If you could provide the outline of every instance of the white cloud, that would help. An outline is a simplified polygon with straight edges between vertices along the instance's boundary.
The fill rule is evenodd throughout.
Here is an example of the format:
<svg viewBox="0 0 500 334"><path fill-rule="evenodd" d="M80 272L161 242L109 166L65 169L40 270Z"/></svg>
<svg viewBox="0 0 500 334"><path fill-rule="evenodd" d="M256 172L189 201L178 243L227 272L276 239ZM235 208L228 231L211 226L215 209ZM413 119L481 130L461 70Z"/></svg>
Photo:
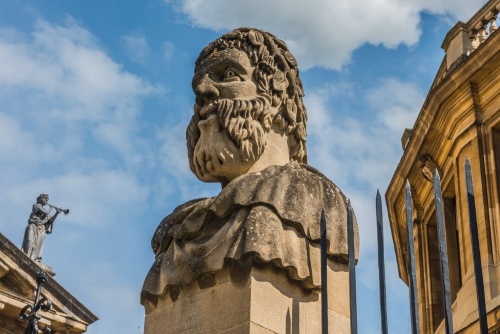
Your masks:
<svg viewBox="0 0 500 334"><path fill-rule="evenodd" d="M352 96L353 84L340 82L336 85L329 85L309 93L306 97L305 103L308 111L308 131L309 163L325 173L334 181L351 200L360 227L361 245L360 256L369 262L376 250L376 238L369 237L376 235L375 214L375 196L377 188L383 193L401 156L400 139L405 127L411 127L424 99L423 95L415 85L391 77L375 83L367 89L356 88L356 97ZM358 113L354 110L341 110L343 100L350 100L346 103L352 107L354 99L358 102L358 107L363 109L363 113ZM386 222L386 233L390 228ZM386 240L390 240L388 233Z"/></svg>
<svg viewBox="0 0 500 334"><path fill-rule="evenodd" d="M401 149L399 144L402 133L406 127L412 127L415 119L422 104L424 97L416 85L393 78L381 80L366 90L356 89L356 98L352 94L353 88L352 84L342 83L326 87L309 93L306 97L305 101L308 111L308 129L309 139L312 143L309 155L311 160L321 166L328 169L341 180L353 180L364 185L369 185L373 188L384 186L380 180L388 181L401 154ZM343 99L356 100L360 101L360 107L365 111L361 114L352 110L347 114L335 109L329 111L330 108L338 108L338 101ZM334 99L335 105L331 104Z"/></svg>
<svg viewBox="0 0 500 334"><path fill-rule="evenodd" d="M53 159L55 152L54 146L38 141L32 132L23 129L20 123L8 115L0 113L0 154L4 165L29 164L33 164L38 163L41 155L45 159ZM24 149L19 150L20 146Z"/></svg>
<svg viewBox="0 0 500 334"><path fill-rule="evenodd" d="M152 93L155 89L151 84L144 82L139 78L124 71L105 54L102 48L92 35L73 20L69 18L64 26L53 25L47 22L39 20L35 29L30 36L24 36L20 39L12 37L10 31L0 31L0 57L4 65L0 70L0 85L5 96L13 90L29 91L35 93L35 97L58 102L58 106L67 109L77 106L87 108L81 113L72 113L68 111L60 111L59 116L89 120L99 119L106 115L105 110L112 104L116 104L123 109L128 110L127 105L140 96Z"/></svg>
<svg viewBox="0 0 500 334"><path fill-rule="evenodd" d="M165 41L163 44L163 51L164 59L168 61L169 60L170 60L175 50L175 44L169 41Z"/></svg>
<svg viewBox="0 0 500 334"><path fill-rule="evenodd" d="M140 183L141 172L150 166L150 151L155 139L151 136L146 138L141 135L141 105L143 100L163 90L125 70L110 58L95 37L70 17L62 26L41 20L37 21L33 31L29 34L10 29L0 29L0 154L2 158L2 176L0 187L5 190L1 194L0 207L5 213L0 222L0 230L8 235L18 227L9 222L25 222L31 206L40 192L48 192L58 205L71 207L71 215L67 219L73 224L94 228L116 224L118 217L126 217L138 204L146 202L150 191ZM145 145L148 139L152 145Z"/></svg>
<svg viewBox="0 0 500 334"><path fill-rule="evenodd" d="M380 119L390 130L402 132L402 128L411 128L415 122L416 116L421 107L423 101L423 97L416 84L402 81L392 78L381 80L379 86L372 89L368 92L366 98L368 103L379 108L380 114Z"/></svg>
<svg viewBox="0 0 500 334"><path fill-rule="evenodd" d="M57 156L67 158L94 144L101 148L108 148L121 153L126 163L140 163L136 123L139 116L141 103L144 98L162 92L162 88L154 85L126 71L109 57L94 36L72 19L68 17L64 25L55 25L42 20L38 20L32 33L28 35L11 29L0 29L0 59L2 63L0 70L0 117L14 124L9 130L18 140L9 140L11 158L22 155L35 157L40 162L46 162L54 158L52 154L43 154L53 150ZM23 152L17 152L12 146L23 147ZM44 152L33 152L28 154L30 147Z"/></svg>
<svg viewBox="0 0 500 334"><path fill-rule="evenodd" d="M134 61L142 65L146 64L150 56L151 51L149 47L148 43L144 35L140 34L131 34L129 35L123 36L125 50L128 56Z"/></svg>
<svg viewBox="0 0 500 334"><path fill-rule="evenodd" d="M72 224L76 224L94 229L114 225L121 219L127 218L127 213L131 208L145 203L148 193L147 188L139 184L135 176L129 173L109 170L100 170L85 174L77 171L51 177L42 177L16 182L15 187L6 187L0 196L0 202L9 204L10 209L0 221L0 231L5 232L11 230L7 221L27 221L27 217L30 211L30 206L36 202L36 197L41 191L49 194L51 203L60 207L71 209L71 214L65 220Z"/></svg>
<svg viewBox="0 0 500 334"><path fill-rule="evenodd" d="M301 68L306 69L315 66L337 69L349 62L351 53L363 44L368 43L376 45L381 44L389 48L393 48L401 44L412 45L418 42L420 35L420 13L425 11L437 14L454 15L465 22L485 1L445 0L441 1L421 0L414 1L400 0L380 0L374 1L364 0L346 1L312 0L308 1L290 0L268 1L264 0L244 1L220 0L164 0L182 13L196 26L222 31L244 26L252 26L266 30L285 40L298 60Z"/></svg>

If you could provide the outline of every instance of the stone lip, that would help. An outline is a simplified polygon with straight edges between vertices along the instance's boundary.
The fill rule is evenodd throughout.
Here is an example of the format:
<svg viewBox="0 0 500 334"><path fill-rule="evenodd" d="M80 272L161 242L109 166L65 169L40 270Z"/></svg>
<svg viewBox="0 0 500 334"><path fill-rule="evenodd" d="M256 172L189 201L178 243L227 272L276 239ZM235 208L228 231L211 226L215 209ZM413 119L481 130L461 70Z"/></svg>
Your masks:
<svg viewBox="0 0 500 334"><path fill-rule="evenodd" d="M228 262L238 261L249 256L259 261L271 263L276 267L286 269L288 276L310 290L318 289L321 285L319 277L319 243L320 235L319 222L322 208L325 209L327 222L328 252L330 258L341 263L347 263L347 202L345 196L333 183L317 170L305 164L289 163L283 166L271 166L260 172L243 175L230 182L217 197L189 201L177 208L161 222L152 240L153 251L156 255L156 260L146 278L142 292L142 301L148 296L161 296L172 286L184 286L192 283L205 273L211 273L221 270ZM356 256L359 248L359 234L355 223Z"/></svg>

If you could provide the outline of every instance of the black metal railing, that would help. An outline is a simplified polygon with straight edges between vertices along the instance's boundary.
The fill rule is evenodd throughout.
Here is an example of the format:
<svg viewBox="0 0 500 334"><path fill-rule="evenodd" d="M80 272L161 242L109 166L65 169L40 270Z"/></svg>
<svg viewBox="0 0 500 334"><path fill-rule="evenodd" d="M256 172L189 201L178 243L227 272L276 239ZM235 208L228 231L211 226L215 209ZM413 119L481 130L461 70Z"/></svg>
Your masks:
<svg viewBox="0 0 500 334"><path fill-rule="evenodd" d="M445 227L445 218L444 214L440 175L437 168L434 173L433 184L435 210L441 275L444 325L446 334L453 334L453 324L451 308L451 293ZM484 284L482 271L474 193L470 161L466 157L465 164L465 170L466 188L470 231L476 288L480 334L488 334L487 316L485 304ZM413 228L414 224L412 195L409 181L407 180L405 188L405 206L407 239L409 296L410 304L411 329L413 334L420 333L418 305L418 291L416 273ZM379 191L376 193L376 212L380 301L381 334L388 334L384 249L382 203ZM353 211L348 200L347 218L349 271L350 312L351 334L357 334L357 311L356 294ZM322 334L328 334L327 274L326 221L324 212L322 212L320 224L321 234L321 269L322 291ZM494 317L498 324L500 320L500 306L494 310Z"/></svg>

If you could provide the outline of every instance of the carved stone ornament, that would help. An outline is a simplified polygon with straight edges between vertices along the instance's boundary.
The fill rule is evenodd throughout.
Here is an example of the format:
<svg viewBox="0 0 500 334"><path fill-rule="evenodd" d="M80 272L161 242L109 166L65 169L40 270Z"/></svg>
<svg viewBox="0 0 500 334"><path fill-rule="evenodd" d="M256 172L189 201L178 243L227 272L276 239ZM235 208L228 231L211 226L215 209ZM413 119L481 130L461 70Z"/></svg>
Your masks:
<svg viewBox="0 0 500 334"><path fill-rule="evenodd" d="M37 197L37 203L33 205L31 213L28 220L28 226L26 227L22 247L23 252L33 260L41 262L43 246L45 239L45 235L52 233L53 223L50 214L52 207L48 206L49 194L43 193Z"/></svg>
<svg viewBox="0 0 500 334"><path fill-rule="evenodd" d="M420 165L422 173L422 174L427 181L433 182L434 174L435 170L437 169L439 174L441 172L440 171L437 164L429 154L424 154L426 155L421 156L419 160L420 160Z"/></svg>
<svg viewBox="0 0 500 334"><path fill-rule="evenodd" d="M37 202L32 206L32 210L28 220L28 224L25 230L23 241L21 248L24 253L31 259L35 261L41 268L54 277L55 274L51 267L43 263L42 262L42 252L46 234L51 234L53 230L53 226L56 219L61 211L65 215L69 215L69 209L64 209L56 207L48 203L49 195L44 192L37 197ZM53 215L50 214L53 208L57 212Z"/></svg>
<svg viewBox="0 0 500 334"><path fill-rule="evenodd" d="M321 209L325 209L327 222L328 254L331 260L347 263L347 201L341 191L319 171L307 165L306 134L307 113L302 98L304 94L296 61L284 42L269 33L250 28L239 28L224 35L204 48L197 59L192 85L196 98L193 115L186 133L190 168L199 179L206 182L220 182L223 188L218 196L193 200L179 206L160 223L152 239L152 246L156 259L145 280L140 302L152 301L159 296L200 280L218 271L243 261L274 266L306 290L312 291L320 289L320 241L319 225ZM357 224L355 224L356 256L359 248Z"/></svg>

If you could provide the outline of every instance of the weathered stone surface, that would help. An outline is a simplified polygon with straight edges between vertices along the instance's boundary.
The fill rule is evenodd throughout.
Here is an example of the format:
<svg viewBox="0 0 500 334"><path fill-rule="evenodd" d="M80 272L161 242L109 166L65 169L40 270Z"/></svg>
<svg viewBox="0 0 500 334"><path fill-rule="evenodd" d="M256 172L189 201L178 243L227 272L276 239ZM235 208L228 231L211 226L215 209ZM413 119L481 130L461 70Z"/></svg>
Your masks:
<svg viewBox="0 0 500 334"><path fill-rule="evenodd" d="M31 213L28 220L28 225L26 228L22 246L22 250L33 260L37 261L41 261L43 246L46 234L50 234L52 231L52 225L50 222L50 212L52 208L47 206L49 195L42 193L37 198L37 203L33 205Z"/></svg>
<svg viewBox="0 0 500 334"><path fill-rule="evenodd" d="M37 203L33 205L31 213L28 220L28 226L26 227L23 242L21 248L25 254L33 260L36 261L41 268L54 276L55 274L50 266L42 263L42 252L46 234L51 234L53 229L53 224L61 211L66 215L69 213L69 209L65 209L57 208L52 205L48 204L49 194L43 193L37 197ZM50 214L53 208L57 211L52 217Z"/></svg>
<svg viewBox="0 0 500 334"><path fill-rule="evenodd" d="M206 182L220 182L223 188L220 194L214 197L194 200L179 206L160 223L153 237L152 246L156 259L146 278L140 300L146 308L146 332L151 333L166 327L167 323L176 322L174 332L193 332L198 317L205 319L216 318L210 324L215 328L201 332L223 333L242 332L263 333L281 331L287 308L277 308L275 317L270 316L272 303L282 299L281 305L287 305L293 300L301 305L301 332L313 333L318 325L319 304L310 300L312 294L320 289L319 220L324 207L327 221L328 255L331 262L330 272L333 276L335 265L344 267L347 260L347 201L341 191L320 172L307 165L306 132L307 113L302 98L304 94L296 61L283 41L268 33L253 28L240 28L226 34L203 49L197 61L192 85L196 98L193 115L186 133L190 168L199 179ZM338 284L345 290L332 303L335 316L331 319L348 319L347 275L342 271ZM251 278L244 291L232 280L220 281L221 274L243 265L248 265ZM183 325L172 319L183 319L179 314L193 312ZM265 320L254 322L252 317L259 314L257 309L258 304ZM260 277L257 268L265 265L270 271ZM357 224L355 228L356 254L359 246ZM270 319L276 319L280 325L273 324ZM293 290L292 297L286 294Z"/></svg>
<svg viewBox="0 0 500 334"><path fill-rule="evenodd" d="M318 222L322 207L324 207L328 223L327 235L330 240L328 254L340 262L347 262L346 202L345 198L335 185L315 169L303 164L290 163L284 166L271 166L261 172L244 175L234 180L226 186L218 196L189 202L179 207L170 215L163 220L156 232L153 242L157 257L154 265L147 277L143 289L143 294L162 295L171 285L187 285L197 279L201 274L221 270L228 260L237 261L246 256L253 256L256 261L273 263L277 267L286 268L289 277L302 283L305 288L312 289L320 287L319 248L320 235Z"/></svg>
<svg viewBox="0 0 500 334"><path fill-rule="evenodd" d="M281 333L321 333L321 296L307 291L288 278L280 270L268 265L252 266L244 277L236 278L234 272L226 268L215 275L216 284L210 288L200 289L198 285L194 284L182 289L176 301L172 301L169 295L163 295L157 299L157 305L146 316L145 334L170 333L236 333L240 334ZM347 265L339 264L333 261L329 261L330 270L328 279L329 297L329 325L331 333L350 333Z"/></svg>

